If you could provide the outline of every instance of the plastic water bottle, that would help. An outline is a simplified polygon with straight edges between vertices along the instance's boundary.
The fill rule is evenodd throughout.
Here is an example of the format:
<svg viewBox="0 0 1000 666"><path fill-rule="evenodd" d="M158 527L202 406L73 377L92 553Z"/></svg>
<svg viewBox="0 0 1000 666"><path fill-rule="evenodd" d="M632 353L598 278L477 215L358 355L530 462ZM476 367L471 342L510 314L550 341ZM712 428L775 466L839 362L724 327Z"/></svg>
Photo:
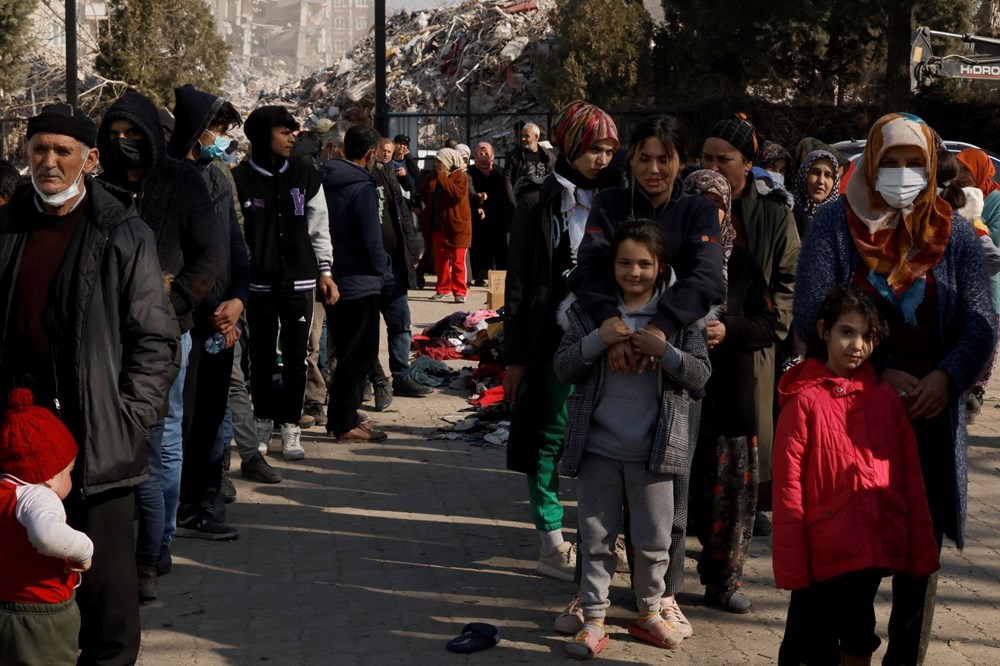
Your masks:
<svg viewBox="0 0 1000 666"><path fill-rule="evenodd" d="M206 340L204 345L205 349L208 354L218 354L226 348L226 338L221 332L217 332Z"/></svg>

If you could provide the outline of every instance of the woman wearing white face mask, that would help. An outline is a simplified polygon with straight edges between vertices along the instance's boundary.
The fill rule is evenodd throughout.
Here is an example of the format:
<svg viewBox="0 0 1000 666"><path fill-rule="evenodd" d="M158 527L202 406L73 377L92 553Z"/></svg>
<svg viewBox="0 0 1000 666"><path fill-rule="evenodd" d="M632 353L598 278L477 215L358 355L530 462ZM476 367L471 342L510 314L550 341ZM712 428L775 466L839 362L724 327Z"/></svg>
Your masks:
<svg viewBox="0 0 1000 666"><path fill-rule="evenodd" d="M993 350L996 330L983 256L971 226L955 216L949 204L937 195L935 142L932 129L913 115L888 114L877 121L870 131L861 162L847 186L846 196L820 210L812 221L801 250L794 305L794 322L799 335L807 342L818 334L809 328L825 295L837 284L854 284L872 296L889 327L889 337L872 359L882 378L900 394L914 427L938 548L946 535L962 548L967 498L965 394L975 382ZM883 665L921 664L931 624L937 578L917 578L899 573L893 580L893 608L889 626L889 644ZM775 525L775 540L781 539L781 526Z"/></svg>

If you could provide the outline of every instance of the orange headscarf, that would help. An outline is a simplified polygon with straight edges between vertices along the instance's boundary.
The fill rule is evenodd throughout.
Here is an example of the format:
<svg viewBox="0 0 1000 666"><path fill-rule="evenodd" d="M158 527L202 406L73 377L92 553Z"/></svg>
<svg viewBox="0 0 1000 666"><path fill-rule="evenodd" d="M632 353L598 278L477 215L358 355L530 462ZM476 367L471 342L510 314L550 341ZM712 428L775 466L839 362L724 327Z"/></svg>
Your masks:
<svg viewBox="0 0 1000 666"><path fill-rule="evenodd" d="M989 156L982 150L975 148L965 148L956 156L958 160L971 174L977 186L982 192L984 197L995 191L1000 190L1000 186L993 179L995 168Z"/></svg>
<svg viewBox="0 0 1000 666"><path fill-rule="evenodd" d="M886 278L889 288L898 299L939 262L945 251L951 230L952 210L948 203L936 195L936 154L933 130L921 120L912 116L891 113L880 118L870 130L861 161L846 189L846 208L848 225L862 260L871 271ZM916 146L923 152L926 162L928 185L918 196L911 206L901 210L890 207L875 188L880 162L886 151L896 146Z"/></svg>

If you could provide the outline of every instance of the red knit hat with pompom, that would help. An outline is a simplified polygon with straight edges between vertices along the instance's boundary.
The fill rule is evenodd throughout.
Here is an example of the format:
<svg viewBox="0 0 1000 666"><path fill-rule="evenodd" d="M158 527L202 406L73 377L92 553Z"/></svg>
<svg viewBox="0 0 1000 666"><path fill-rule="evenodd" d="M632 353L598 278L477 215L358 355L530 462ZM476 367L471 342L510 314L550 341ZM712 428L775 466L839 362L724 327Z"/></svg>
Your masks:
<svg viewBox="0 0 1000 666"><path fill-rule="evenodd" d="M51 479L68 466L78 455L78 447L72 435L63 423L48 409L34 405L32 391L22 388L11 391L7 411L0 427L0 472L11 475L27 483L42 483Z"/></svg>

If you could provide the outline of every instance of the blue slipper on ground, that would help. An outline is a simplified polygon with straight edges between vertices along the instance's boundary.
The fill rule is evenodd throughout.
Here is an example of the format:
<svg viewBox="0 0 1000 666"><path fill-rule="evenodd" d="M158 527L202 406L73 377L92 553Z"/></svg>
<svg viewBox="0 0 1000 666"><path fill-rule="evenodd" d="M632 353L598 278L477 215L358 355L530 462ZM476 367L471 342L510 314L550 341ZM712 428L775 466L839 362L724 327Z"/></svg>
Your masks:
<svg viewBox="0 0 1000 666"><path fill-rule="evenodd" d="M457 653L471 653L479 651L495 646L500 640L497 627L490 624L477 622L468 624L463 629L461 635L451 640L446 647L449 651Z"/></svg>

